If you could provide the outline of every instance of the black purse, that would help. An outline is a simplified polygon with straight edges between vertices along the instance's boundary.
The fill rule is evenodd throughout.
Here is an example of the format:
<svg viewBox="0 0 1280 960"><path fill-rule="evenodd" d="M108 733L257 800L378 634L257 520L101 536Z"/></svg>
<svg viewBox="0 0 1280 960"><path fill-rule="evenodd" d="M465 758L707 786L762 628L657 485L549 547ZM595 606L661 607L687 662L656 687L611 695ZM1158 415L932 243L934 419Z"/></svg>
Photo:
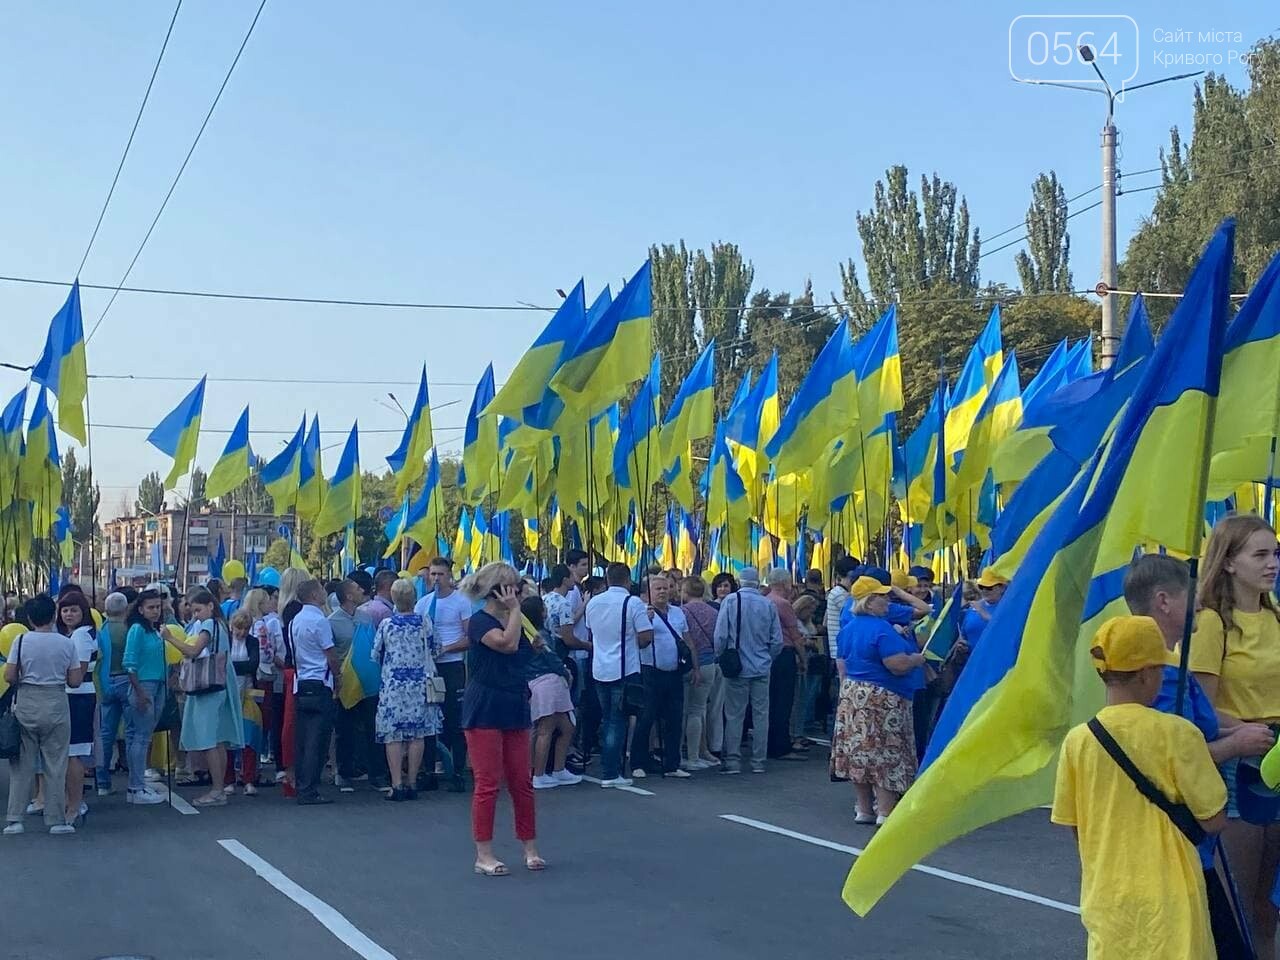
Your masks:
<svg viewBox="0 0 1280 960"><path fill-rule="evenodd" d="M177 699L172 692L166 690L164 703L160 711L153 733L164 733L179 730L181 723L181 715Z"/></svg>
<svg viewBox="0 0 1280 960"><path fill-rule="evenodd" d="M14 712L18 688L20 681L15 681L0 700L0 758L12 761L18 760L21 752L21 726ZM21 635L18 640L16 658L20 670L22 639Z"/></svg>
<svg viewBox="0 0 1280 960"><path fill-rule="evenodd" d="M620 672L620 679L623 684L622 711L627 716L638 716L643 710L646 699L645 688L641 674L626 675L626 665L625 648L627 628L627 608L632 597L628 596L623 603L621 620Z"/></svg>
<svg viewBox="0 0 1280 960"><path fill-rule="evenodd" d="M732 646L728 646L722 651L717 659L719 666L724 677L732 679L740 676L742 672L742 664L738 646L741 630L741 601L740 596L735 595L735 629L732 641Z"/></svg>

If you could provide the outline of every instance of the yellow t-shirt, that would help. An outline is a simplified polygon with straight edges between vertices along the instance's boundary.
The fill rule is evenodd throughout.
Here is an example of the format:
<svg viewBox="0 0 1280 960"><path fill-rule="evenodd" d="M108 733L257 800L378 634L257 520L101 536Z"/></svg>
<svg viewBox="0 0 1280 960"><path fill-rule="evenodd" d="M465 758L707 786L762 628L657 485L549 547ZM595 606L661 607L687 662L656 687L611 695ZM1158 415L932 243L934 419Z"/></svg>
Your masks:
<svg viewBox="0 0 1280 960"><path fill-rule="evenodd" d="M1144 797L1084 724L1071 729L1063 742L1051 820L1077 829L1081 865L1081 914L1087 931L1089 960L1131 960L1139 956L1165 960L1205 960L1215 957L1202 868L1195 848L1161 810ZM1105 706L1096 716L1138 768L1170 799L1186 804L1199 820L1209 819L1226 807L1226 788L1209 755L1203 735L1189 721L1136 704Z"/></svg>
<svg viewBox="0 0 1280 960"><path fill-rule="evenodd" d="M1203 610L1198 613L1189 659L1191 671L1220 677L1214 706L1237 719L1271 723L1280 722L1280 622L1270 610L1264 609L1255 613L1233 611L1234 628L1227 634L1220 616L1213 610Z"/></svg>

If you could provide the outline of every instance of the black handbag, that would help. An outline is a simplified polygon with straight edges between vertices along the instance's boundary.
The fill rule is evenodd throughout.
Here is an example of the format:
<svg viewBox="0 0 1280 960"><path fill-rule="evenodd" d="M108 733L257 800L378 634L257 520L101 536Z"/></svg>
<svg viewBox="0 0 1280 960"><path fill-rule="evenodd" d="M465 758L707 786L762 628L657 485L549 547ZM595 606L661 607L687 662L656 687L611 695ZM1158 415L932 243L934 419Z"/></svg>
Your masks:
<svg viewBox="0 0 1280 960"><path fill-rule="evenodd" d="M177 699L172 692L166 690L164 703L160 711L153 733L162 733L179 730L181 722L181 713L179 709Z"/></svg>
<svg viewBox="0 0 1280 960"><path fill-rule="evenodd" d="M20 681L15 681L0 700L0 759L15 761L19 758L21 750L21 726L14 712L18 688ZM22 637L19 636L15 661L19 664L20 669Z"/></svg>
<svg viewBox="0 0 1280 960"><path fill-rule="evenodd" d="M620 679L623 684L622 711L627 716L638 716L643 710L646 699L645 687L640 673L627 676L626 671L626 658L627 608L632 597L628 596L624 601L622 608L620 643Z"/></svg>
<svg viewBox="0 0 1280 960"><path fill-rule="evenodd" d="M727 646L720 654L717 659L723 676L730 679L739 677L742 672L742 664L738 646L741 630L741 601L740 596L735 595L735 629L731 646Z"/></svg>

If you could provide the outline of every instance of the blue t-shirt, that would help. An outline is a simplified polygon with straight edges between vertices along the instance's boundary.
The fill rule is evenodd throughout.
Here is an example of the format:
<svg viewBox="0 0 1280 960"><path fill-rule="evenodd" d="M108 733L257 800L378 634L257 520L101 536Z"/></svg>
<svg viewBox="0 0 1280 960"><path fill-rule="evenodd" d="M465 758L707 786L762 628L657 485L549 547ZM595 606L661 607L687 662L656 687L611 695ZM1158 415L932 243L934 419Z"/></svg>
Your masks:
<svg viewBox="0 0 1280 960"><path fill-rule="evenodd" d="M916 668L906 675L895 675L883 665L884 658L898 654L911 654L920 652L910 638L899 635L886 618L860 614L851 618L850 622L841 628L837 638L837 656L845 662L847 678L878 685L908 700L925 684L923 668Z"/></svg>
<svg viewBox="0 0 1280 960"><path fill-rule="evenodd" d="M884 619L888 624L911 627L916 619L913 606L890 600ZM851 595L841 611L840 622L842 629L854 616L853 610L856 602Z"/></svg>
<svg viewBox="0 0 1280 960"><path fill-rule="evenodd" d="M990 617L994 616L995 610L993 606L981 600L975 606L980 605L989 615L985 618L972 607L965 610L960 625L961 638L972 648L976 646L988 624Z"/></svg>
<svg viewBox="0 0 1280 960"><path fill-rule="evenodd" d="M531 714L528 699L528 682L533 654L532 647L522 633L517 651L512 654L499 653L481 642L481 638L493 629L503 630L505 626L483 609L472 614L468 627L470 645L467 652L468 679L464 692L461 714L461 728L466 729L485 728L507 730L528 729L531 725Z"/></svg>
<svg viewBox="0 0 1280 960"><path fill-rule="evenodd" d="M1186 690L1181 716L1194 724L1200 731L1208 743L1217 740L1220 735L1219 722L1215 709L1195 677L1188 672ZM1151 707L1159 711L1170 714L1175 712L1179 667L1167 665L1163 669L1162 687ZM1213 867L1217 836L1209 836L1197 848L1203 868L1207 870Z"/></svg>

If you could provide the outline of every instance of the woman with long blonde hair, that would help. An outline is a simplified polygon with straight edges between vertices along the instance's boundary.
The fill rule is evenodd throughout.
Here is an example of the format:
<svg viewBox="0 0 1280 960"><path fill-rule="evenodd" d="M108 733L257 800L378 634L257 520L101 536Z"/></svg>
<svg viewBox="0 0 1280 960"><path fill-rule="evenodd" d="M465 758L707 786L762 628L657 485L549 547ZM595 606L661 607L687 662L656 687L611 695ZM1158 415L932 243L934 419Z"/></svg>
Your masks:
<svg viewBox="0 0 1280 960"><path fill-rule="evenodd" d="M293 647L290 635L290 624L303 606L297 597L298 590L310 577L306 571L291 567L281 574L277 603L282 629L283 652L277 658L280 665L278 672L282 679L282 721L277 768L285 773L282 789L283 795L287 798L297 797L294 773L296 703L293 689L295 672Z"/></svg>
<svg viewBox="0 0 1280 960"><path fill-rule="evenodd" d="M1243 514L1226 517L1217 524L1209 538L1197 596L1199 610L1189 652L1190 668L1217 710L1222 734L1244 722L1280 724L1280 612L1272 596L1279 567L1276 531L1258 515ZM1240 761L1237 757L1221 766L1228 792L1228 825L1222 837L1241 898L1251 918L1253 943L1259 958L1274 958L1278 914L1269 899L1280 863L1280 821L1258 826L1241 819L1237 803L1236 776Z"/></svg>

